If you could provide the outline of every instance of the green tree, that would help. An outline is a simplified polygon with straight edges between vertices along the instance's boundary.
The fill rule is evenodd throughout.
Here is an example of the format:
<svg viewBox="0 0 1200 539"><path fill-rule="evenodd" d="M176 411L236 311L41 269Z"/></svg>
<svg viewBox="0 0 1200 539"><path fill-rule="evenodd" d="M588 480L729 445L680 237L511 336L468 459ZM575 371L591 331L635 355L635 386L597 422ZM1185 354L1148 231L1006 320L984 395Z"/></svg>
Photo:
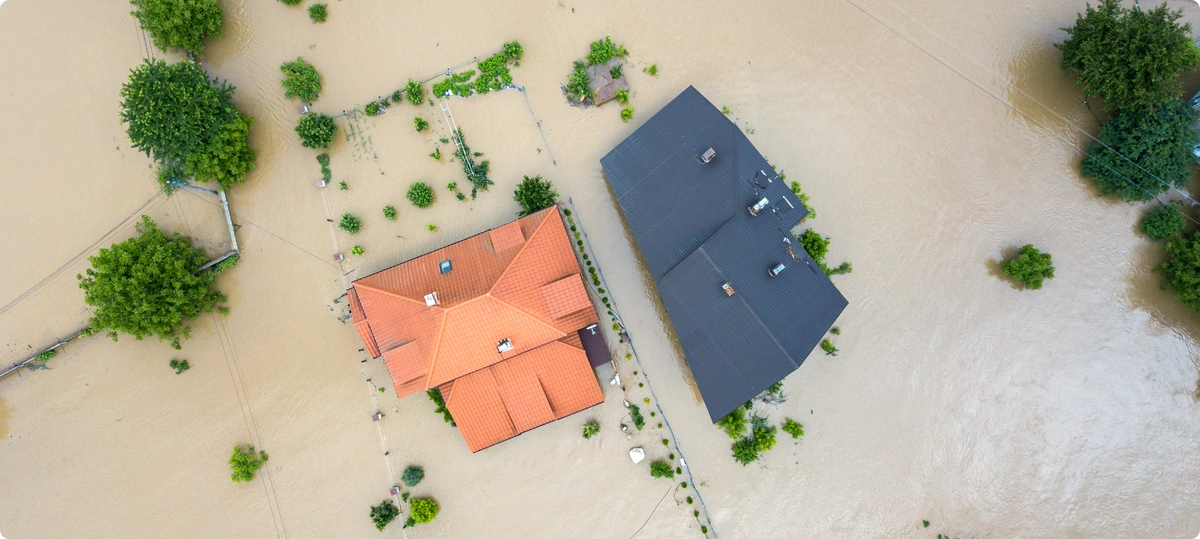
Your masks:
<svg viewBox="0 0 1200 539"><path fill-rule="evenodd" d="M432 188L423 182L413 182L410 186L407 192L406 196L411 203L420 208L425 208L431 205L434 200L434 194Z"/></svg>
<svg viewBox="0 0 1200 539"><path fill-rule="evenodd" d="M313 23L322 23L326 21L328 12L326 4L314 4L308 7L308 13Z"/></svg>
<svg viewBox="0 0 1200 539"><path fill-rule="evenodd" d="M657 478L664 478L673 479L675 474L671 465L665 461L659 460L651 463L650 466L650 476Z"/></svg>
<svg viewBox="0 0 1200 539"><path fill-rule="evenodd" d="M333 141L338 128L332 117L319 113L305 115L295 126L295 130L301 140L303 146L311 148L328 148Z"/></svg>
<svg viewBox="0 0 1200 539"><path fill-rule="evenodd" d="M422 84L410 78L405 85L405 98L413 105L418 106L424 103L424 92Z"/></svg>
<svg viewBox="0 0 1200 539"><path fill-rule="evenodd" d="M782 423L781 430L789 434L794 438L801 438L804 434L803 425L791 418L785 418L785 421Z"/></svg>
<svg viewBox="0 0 1200 539"><path fill-rule="evenodd" d="M183 170L186 175L191 175L201 182L216 181L222 189L229 189L233 184L242 182L249 171L254 169L257 152L249 147L248 138L249 131L253 124L253 117L245 116L239 113L219 129L212 139L186 156Z"/></svg>
<svg viewBox="0 0 1200 539"><path fill-rule="evenodd" d="M1022 247L1017 258L1005 262L1002 269L1003 273L1018 280L1030 289L1036 290L1042 288L1043 280L1055 277L1051 254L1041 252L1030 243Z"/></svg>
<svg viewBox="0 0 1200 539"><path fill-rule="evenodd" d="M428 498L413 498L410 505L410 518L417 524L427 523L433 521L436 517L440 509L439 505L435 500Z"/></svg>
<svg viewBox="0 0 1200 539"><path fill-rule="evenodd" d="M1200 233L1192 233L1175 239L1169 242L1166 247L1168 259L1159 269L1164 274L1163 287L1172 289L1183 304L1189 309L1200 314Z"/></svg>
<svg viewBox="0 0 1200 539"><path fill-rule="evenodd" d="M1140 230L1153 241L1157 242L1180 236L1186 226L1186 218L1180 209L1167 205L1161 205L1146 213L1140 223Z"/></svg>
<svg viewBox="0 0 1200 539"><path fill-rule="evenodd" d="M142 28L148 32L156 47L165 52L171 49L177 49L201 55L204 48L203 39L210 37L220 37L223 12L218 0L131 0L134 7L132 14L138 19Z"/></svg>
<svg viewBox="0 0 1200 539"><path fill-rule="evenodd" d="M385 205L383 209L383 214L387 219L395 221L397 217L397 211L394 206L390 205Z"/></svg>
<svg viewBox="0 0 1200 539"><path fill-rule="evenodd" d="M1073 27L1062 28L1071 35L1065 42L1056 45L1063 53L1062 68L1075 74L1085 94L1099 96L1104 99L1106 108L1112 111L1146 109L1179 95L1181 88L1177 78L1182 72L1192 69L1200 58L1200 52L1190 36L1190 25L1176 23L1183 12L1168 10L1165 3L1146 12L1138 7L1124 8L1118 0L1101 0L1096 8L1088 5L1085 12L1079 15Z"/></svg>
<svg viewBox="0 0 1200 539"><path fill-rule="evenodd" d="M296 61L283 63L280 67L285 76L281 83L285 89L285 98L297 97L306 102L315 100L322 88L321 77L313 65L298 57Z"/></svg>
<svg viewBox="0 0 1200 539"><path fill-rule="evenodd" d="M588 439L592 438L599 433L600 428L599 424L596 420L592 419L584 423L582 427L582 434L583 438Z"/></svg>
<svg viewBox="0 0 1200 539"><path fill-rule="evenodd" d="M747 423L745 411L742 407L738 407L716 422L716 426L720 428L731 438L736 439L742 435L746 430Z"/></svg>
<svg viewBox="0 0 1200 539"><path fill-rule="evenodd" d="M189 153L208 144L220 130L234 119L237 112L230 102L234 88L209 77L195 64L185 61L169 64L162 60L146 60L143 64L132 70L129 79L121 89L121 119L127 126L127 133L133 146L163 164L182 163Z"/></svg>
<svg viewBox="0 0 1200 539"><path fill-rule="evenodd" d="M1197 140L1197 133L1191 124L1196 118L1196 112L1181 100L1175 99L1163 103L1148 111L1122 112L1111 117L1103 126L1099 140L1089 148L1081 166L1083 175L1092 179L1103 194L1115 196L1123 201L1140 201L1149 200L1173 187L1184 188L1193 174L1194 160L1192 149Z"/></svg>
<svg viewBox="0 0 1200 539"><path fill-rule="evenodd" d="M750 463L758 460L760 456L753 438L749 437L743 437L735 442L731 447L733 455L736 461L740 463L744 466Z"/></svg>
<svg viewBox="0 0 1200 539"><path fill-rule="evenodd" d="M338 227L351 234L356 234L361 230L362 224L361 220L349 212L345 212L341 218Z"/></svg>
<svg viewBox="0 0 1200 539"><path fill-rule="evenodd" d="M232 470L231 479L235 482L247 482L252 481L257 470L268 460L268 456L263 450L256 453L253 445L249 445L246 452L239 446L235 445L229 463Z"/></svg>
<svg viewBox="0 0 1200 539"><path fill-rule="evenodd" d="M435 412L442 414L444 421L456 427L456 425L450 412L447 407L439 388L434 388L426 391L428 398L436 405Z"/></svg>
<svg viewBox="0 0 1200 539"><path fill-rule="evenodd" d="M417 486L423 479L425 475L423 468L415 465L409 465L404 471L401 478L403 483L410 488Z"/></svg>
<svg viewBox="0 0 1200 539"><path fill-rule="evenodd" d="M399 515L400 511L398 507L390 500L385 499L379 505L371 507L370 513L370 517L378 531L382 531Z"/></svg>
<svg viewBox="0 0 1200 539"><path fill-rule="evenodd" d="M136 228L138 236L99 251L98 255L88 258L91 265L85 275L76 275L85 294L85 302L95 309L89 321L93 328L103 328L116 341L118 332L130 334L139 340L153 334L179 348L180 339L190 336L190 329L185 322L201 313L223 308L218 305L226 298L213 288L213 276L210 272L197 274L195 270L208 261L203 250L191 245L191 239L176 233L168 235L161 231L149 217L144 216Z"/></svg>
<svg viewBox="0 0 1200 539"><path fill-rule="evenodd" d="M526 175L515 191L514 198L520 205L521 209L516 215L523 216L532 214L556 204L559 194L553 190L552 182L544 179L539 175L532 178Z"/></svg>

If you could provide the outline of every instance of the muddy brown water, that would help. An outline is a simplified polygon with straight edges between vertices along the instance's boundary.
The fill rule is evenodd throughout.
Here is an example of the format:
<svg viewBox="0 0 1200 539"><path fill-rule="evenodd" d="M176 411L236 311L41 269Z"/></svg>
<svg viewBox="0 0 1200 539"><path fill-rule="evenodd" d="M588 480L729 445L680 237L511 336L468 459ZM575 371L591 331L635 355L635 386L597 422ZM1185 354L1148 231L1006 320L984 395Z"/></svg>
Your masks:
<svg viewBox="0 0 1200 539"><path fill-rule="evenodd" d="M207 45L206 66L238 87L237 103L257 120L251 135L259 167L230 194L244 261L217 281L230 298L230 315L199 317L182 352L159 342L97 336L68 346L47 368L0 380L0 532L6 537L378 537L366 514L409 463L423 464L428 478L413 493L437 497L443 508L436 522L410 530L390 526L382 537L697 537L701 530L682 491L628 463L627 449L639 444L655 459L683 451L719 537L1194 537L1200 530L1196 320L1159 288L1151 268L1163 255L1134 232L1140 208L1101 200L1077 172L1078 148L1098 126L1051 48L1084 3L851 1L582 3L558 2L331 2L329 22L313 26L302 11L276 2L226 1L225 36ZM835 281L849 300L835 358L816 352L784 385L789 399L770 415L800 419L808 434L796 444L787 436L760 461L744 468L729 457L729 440L708 422L605 186L597 159L690 83L724 107L764 154L810 192L820 216L809 224L833 238L831 261L852 260L855 271ZM423 398L394 399L382 364L364 359L339 297L347 281L509 220L518 208L509 194L522 175L542 174L573 200L644 366L617 361L628 391L605 385L606 404L473 455ZM191 234L215 256L230 246L212 198L188 192L158 198L149 161L130 147L118 118L117 92L129 69L151 54L125 3L7 0L0 9L0 166L8 190L0 203L5 268L0 303L21 299L0 314L0 364L17 361L82 327L88 315L73 277L88 266L77 255L132 235L126 216L146 212L166 228ZM447 131L438 107L399 105L380 117L342 120L330 167L351 189L315 188L320 168L292 134L296 104L282 98L278 64L302 55L323 73L326 86L314 109L334 114L517 39L527 54L514 73L546 135L546 146L522 94L510 91L451 101L471 148L490 160L495 187L472 202L457 202L444 184L466 181L441 139ZM558 85L591 40L607 35L628 47L635 119L623 124L614 105L586 110L565 105ZM998 259L1026 242L1053 252L1058 274L1039 292L1021 292L995 274ZM648 375L680 445L664 449L656 423L630 441L615 428L625 418L621 400L642 401ZM254 443L271 457L253 484L232 484L225 461L236 443ZM405 203L404 188L418 179L437 188L438 202L421 211ZM326 222L349 210L365 218L364 232L351 238ZM600 419L603 435L582 441L577 427L587 417ZM357 244L367 251L338 267L331 255ZM178 376L166 366L172 358L189 359L193 369ZM1194 23L1200 19L1195 3L1172 0ZM425 135L410 128L417 113L434 125ZM379 213L389 202L401 211L394 224ZM640 72L655 62L660 76Z"/></svg>

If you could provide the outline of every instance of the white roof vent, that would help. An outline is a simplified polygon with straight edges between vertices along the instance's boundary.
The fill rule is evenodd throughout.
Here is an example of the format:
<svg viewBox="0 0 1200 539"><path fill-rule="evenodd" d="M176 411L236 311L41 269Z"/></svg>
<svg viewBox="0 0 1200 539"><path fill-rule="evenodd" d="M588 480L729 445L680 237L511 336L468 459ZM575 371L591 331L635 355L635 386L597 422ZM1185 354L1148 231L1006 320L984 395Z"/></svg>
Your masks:
<svg viewBox="0 0 1200 539"><path fill-rule="evenodd" d="M785 265L781 263L773 267L767 272L770 277L775 277L785 269Z"/></svg>
<svg viewBox="0 0 1200 539"><path fill-rule="evenodd" d="M716 154L715 150L712 148L710 148L701 155L700 159L705 163L709 163L712 161Z"/></svg>
<svg viewBox="0 0 1200 539"><path fill-rule="evenodd" d="M436 292L432 292L424 296L425 302L428 308L429 307L435 306L439 304L438 297Z"/></svg>
<svg viewBox="0 0 1200 539"><path fill-rule="evenodd" d="M748 208L750 215L757 216L762 209L766 208L769 204L768 198L764 197L752 206Z"/></svg>
<svg viewBox="0 0 1200 539"><path fill-rule="evenodd" d="M499 353L503 353L512 350L514 347L512 343L510 338L506 338L498 342L497 347Z"/></svg>

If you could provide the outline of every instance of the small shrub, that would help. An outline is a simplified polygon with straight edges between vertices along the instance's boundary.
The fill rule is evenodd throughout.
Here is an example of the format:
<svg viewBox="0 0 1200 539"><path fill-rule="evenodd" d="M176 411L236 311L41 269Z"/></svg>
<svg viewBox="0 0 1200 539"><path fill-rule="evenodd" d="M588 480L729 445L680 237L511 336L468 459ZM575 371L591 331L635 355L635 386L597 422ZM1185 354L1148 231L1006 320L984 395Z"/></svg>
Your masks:
<svg viewBox="0 0 1200 539"><path fill-rule="evenodd" d="M588 65L604 64L614 57L623 57L628 55L627 50L621 45L615 45L608 35L602 40L593 41L590 45L590 52L587 57Z"/></svg>
<svg viewBox="0 0 1200 539"><path fill-rule="evenodd" d="M748 437L744 437L736 441L732 446L732 450L735 460L744 466L759 459L759 453L755 446L753 438Z"/></svg>
<svg viewBox="0 0 1200 539"><path fill-rule="evenodd" d="M337 131L337 127L332 117L319 113L315 113L303 116L294 128L299 136L304 147L313 148L328 148L332 142Z"/></svg>
<svg viewBox="0 0 1200 539"><path fill-rule="evenodd" d="M465 201L466 197L464 193L460 192L456 192L456 198L460 201Z"/></svg>
<svg viewBox="0 0 1200 539"><path fill-rule="evenodd" d="M1041 289L1044 279L1054 278L1054 268L1050 254L1041 252L1030 243L1022 247L1017 258L1005 262L1002 269L1003 273L1023 283L1025 287L1034 290Z"/></svg>
<svg viewBox="0 0 1200 539"><path fill-rule="evenodd" d="M360 255L364 254L365 250L364 249L361 245L354 245L351 250L351 254L353 255L360 256Z"/></svg>
<svg viewBox="0 0 1200 539"><path fill-rule="evenodd" d="M582 102L586 99L595 97L594 93L589 86L590 79L587 74L587 65L581 61L575 61L573 65L573 72L568 76L567 93L568 100L573 100L577 102Z"/></svg>
<svg viewBox="0 0 1200 539"><path fill-rule="evenodd" d="M503 43L503 49L501 54L507 59L513 61L520 60L523 56L523 48L519 41L514 40L514 41Z"/></svg>
<svg viewBox="0 0 1200 539"><path fill-rule="evenodd" d="M730 438L736 439L745 434L747 423L745 411L742 407L738 407L724 417L717 421L716 426L722 429Z"/></svg>
<svg viewBox="0 0 1200 539"><path fill-rule="evenodd" d="M326 4L314 4L308 7L308 13L311 20L315 23L322 23L326 21L328 12Z"/></svg>
<svg viewBox="0 0 1200 539"><path fill-rule="evenodd" d="M837 349L829 339L823 339L820 344L821 349L828 355L832 356L836 356L839 350Z"/></svg>
<svg viewBox="0 0 1200 539"><path fill-rule="evenodd" d="M349 190L349 187L346 181L340 181L339 184L339 190Z"/></svg>
<svg viewBox="0 0 1200 539"><path fill-rule="evenodd" d="M582 427L582 435L584 439L589 439L598 434L600 428L598 422L593 419L584 423Z"/></svg>
<svg viewBox="0 0 1200 539"><path fill-rule="evenodd" d="M440 160L441 156L440 147L435 147L435 150L429 154L432 158L436 160Z"/></svg>
<svg viewBox="0 0 1200 539"><path fill-rule="evenodd" d="M689 495L686 499L686 502L689 504L693 504L694 502L693 498L690 496Z"/></svg>
<svg viewBox="0 0 1200 539"><path fill-rule="evenodd" d="M634 404L629 404L629 411L632 419L637 430L642 430L645 424L645 420L640 411L639 407Z"/></svg>
<svg viewBox="0 0 1200 539"><path fill-rule="evenodd" d="M176 371L177 375L191 368L188 360L177 360L173 359L169 361L169 366Z"/></svg>
<svg viewBox="0 0 1200 539"><path fill-rule="evenodd" d="M923 520L922 523L923 527L927 528L930 526L930 522L927 520Z"/></svg>
<svg viewBox="0 0 1200 539"><path fill-rule="evenodd" d="M650 473L652 477L661 478L673 479L675 474L673 468L665 461L659 460L651 463L650 466Z"/></svg>
<svg viewBox="0 0 1200 539"><path fill-rule="evenodd" d="M652 65L643 69L643 72L647 73L653 76L658 75L658 71L657 64L652 64Z"/></svg>
<svg viewBox="0 0 1200 539"><path fill-rule="evenodd" d="M454 192L458 190L457 182L448 182L446 186L449 191Z"/></svg>
<svg viewBox="0 0 1200 539"><path fill-rule="evenodd" d="M57 352L54 350L47 350L38 354L33 358L33 362L39 364L44 364L50 359L56 356Z"/></svg>
<svg viewBox="0 0 1200 539"><path fill-rule="evenodd" d="M339 228L351 234L356 234L362 229L362 223L360 219L348 212L343 214L339 223Z"/></svg>
<svg viewBox="0 0 1200 539"><path fill-rule="evenodd" d="M440 509L439 505L435 500L428 498L413 498L410 505L410 518L414 524L421 524L433 521Z"/></svg>
<svg viewBox="0 0 1200 539"><path fill-rule="evenodd" d="M407 192L406 197L411 203L419 208L425 208L431 205L434 201L434 195L433 191L428 185L423 182L413 182L410 186Z"/></svg>
<svg viewBox="0 0 1200 539"><path fill-rule="evenodd" d="M438 227L436 224L430 223L426 225L426 227L428 231L432 232L436 232L438 231Z"/></svg>
<svg viewBox="0 0 1200 539"><path fill-rule="evenodd" d="M785 421L781 425L781 430L789 434L794 438L801 438L804 434L803 425L800 423L790 418L785 418Z"/></svg>
<svg viewBox="0 0 1200 539"><path fill-rule="evenodd" d="M330 163L330 157L328 153L323 153L316 156L316 159L322 168L328 167Z"/></svg>
<svg viewBox="0 0 1200 539"><path fill-rule="evenodd" d="M415 106L420 106L424 101L424 93L422 84L410 78L405 85L405 96L408 101Z"/></svg>
<svg viewBox="0 0 1200 539"><path fill-rule="evenodd" d="M685 490L688 486L688 483L686 482L681 482L680 485L681 488L685 488Z"/></svg>
<svg viewBox="0 0 1200 539"><path fill-rule="evenodd" d="M840 335L841 331L839 327L835 326L831 328L829 332L834 335Z"/></svg>
<svg viewBox="0 0 1200 539"><path fill-rule="evenodd" d="M374 116L378 115L380 111L380 107L379 103L375 102L371 102L365 106L364 111L367 116Z"/></svg>
<svg viewBox="0 0 1200 539"><path fill-rule="evenodd" d="M235 445L229 463L232 470L231 479L235 482L247 482L252 481L257 470L268 460L268 456L263 450L256 453L253 445L249 445L248 450L243 451L241 447Z"/></svg>
<svg viewBox="0 0 1200 539"><path fill-rule="evenodd" d="M630 97L628 91L624 89L619 89L616 94L616 98L620 104L628 104Z"/></svg>
<svg viewBox="0 0 1200 539"><path fill-rule="evenodd" d="M610 75L614 80L619 79L622 75L622 66L619 64L610 68Z"/></svg>
<svg viewBox="0 0 1200 539"><path fill-rule="evenodd" d="M396 104L400 103L404 99L402 90L395 90L391 95L390 99L391 103Z"/></svg>
<svg viewBox="0 0 1200 539"><path fill-rule="evenodd" d="M382 209L383 214L387 219L395 221L397 217L397 210L391 205L387 205Z"/></svg>
<svg viewBox="0 0 1200 539"><path fill-rule="evenodd" d="M371 507L370 513L370 517L378 531L382 531L399 515L400 511L398 507L390 500L383 500L379 505Z"/></svg>
<svg viewBox="0 0 1200 539"><path fill-rule="evenodd" d="M1169 205L1160 205L1147 213L1140 222L1140 230L1153 241L1158 242L1180 236L1186 226L1186 219L1181 210Z"/></svg>
<svg viewBox="0 0 1200 539"><path fill-rule="evenodd" d="M520 204L521 209L516 215L521 216L527 216L556 204L559 195L553 188L552 182L538 175L532 178L525 176L523 180L517 187L514 193L514 199Z"/></svg>
<svg viewBox="0 0 1200 539"><path fill-rule="evenodd" d="M423 132L429 128L429 123L425 120L419 116L415 116L413 121L415 130L418 132Z"/></svg>
<svg viewBox="0 0 1200 539"><path fill-rule="evenodd" d="M295 61L282 63L280 68L284 75L282 85L285 89L285 98L297 97L304 101L311 101L317 98L322 88L321 77L313 65L298 57Z"/></svg>
<svg viewBox="0 0 1200 539"><path fill-rule="evenodd" d="M766 389L767 394L778 396L782 394L783 385L783 381L781 380L773 384Z"/></svg>
<svg viewBox="0 0 1200 539"><path fill-rule="evenodd" d="M625 107L620 111L620 115L623 122L627 122L633 117L634 113L634 107Z"/></svg>
<svg viewBox="0 0 1200 539"><path fill-rule="evenodd" d="M424 478L425 474L421 466L413 465L409 465L403 472L401 480L407 487L411 488L417 486Z"/></svg>
<svg viewBox="0 0 1200 539"><path fill-rule="evenodd" d="M301 0L279 0L286 5L293 6L298 5L303 1Z"/></svg>

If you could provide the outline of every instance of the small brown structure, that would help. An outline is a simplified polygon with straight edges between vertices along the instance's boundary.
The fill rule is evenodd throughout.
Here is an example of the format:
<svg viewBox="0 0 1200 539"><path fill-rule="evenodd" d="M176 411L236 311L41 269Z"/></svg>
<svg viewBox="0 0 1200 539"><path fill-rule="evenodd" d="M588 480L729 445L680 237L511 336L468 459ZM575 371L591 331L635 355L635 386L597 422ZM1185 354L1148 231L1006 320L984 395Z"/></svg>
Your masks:
<svg viewBox="0 0 1200 539"><path fill-rule="evenodd" d="M589 87L595 95L594 100L595 105L600 105L615 98L618 90L624 89L628 92L629 86L624 75L615 79L611 75L611 69L621 64L620 58L613 58L604 64L588 66L587 73L589 80Z"/></svg>

